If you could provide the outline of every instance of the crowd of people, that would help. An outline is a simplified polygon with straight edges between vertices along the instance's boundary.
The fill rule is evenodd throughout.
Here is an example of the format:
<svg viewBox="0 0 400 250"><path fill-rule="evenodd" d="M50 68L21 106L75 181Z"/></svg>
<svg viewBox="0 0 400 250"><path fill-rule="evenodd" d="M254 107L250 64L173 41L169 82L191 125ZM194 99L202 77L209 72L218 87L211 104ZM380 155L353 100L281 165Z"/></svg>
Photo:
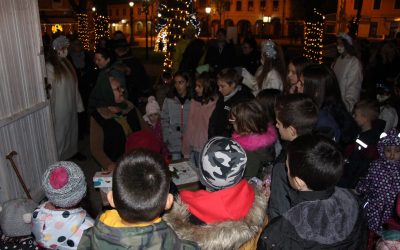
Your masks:
<svg viewBox="0 0 400 250"><path fill-rule="evenodd" d="M4 207L28 207L20 213L7 209L0 213L0 225L3 232L2 244L8 247L24 244L25 249L316 249L394 249L400 245L400 135L398 120L400 112L400 40L386 41L366 60L360 55L357 40L345 33L337 34L337 56L332 65L314 63L303 57L286 58L277 41L265 40L259 46L254 38L243 39L241 56L236 56L234 44L227 40L225 29L218 30L216 39L207 44L196 36L190 26L175 50L172 70L164 72L152 86L143 65L134 57L123 34L116 32L113 40L101 42L91 61L79 42L60 36L52 41L46 66L57 149L61 160L76 160L78 132L89 133L92 158L105 170L113 171L112 190L106 194L110 209L91 216L79 205L87 190L85 178L79 166L70 161L62 161L52 164L43 175L42 186L48 201L38 205L20 199L9 201ZM180 160L190 161L198 174L203 188L195 191L177 190L166 164ZM13 223L6 211L25 220L20 223Z"/></svg>

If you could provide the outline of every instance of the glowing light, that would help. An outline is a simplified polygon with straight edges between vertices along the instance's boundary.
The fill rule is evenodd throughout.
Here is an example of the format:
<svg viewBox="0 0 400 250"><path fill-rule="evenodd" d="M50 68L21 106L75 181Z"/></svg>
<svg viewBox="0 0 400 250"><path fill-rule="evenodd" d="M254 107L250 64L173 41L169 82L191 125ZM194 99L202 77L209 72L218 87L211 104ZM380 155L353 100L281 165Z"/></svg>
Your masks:
<svg viewBox="0 0 400 250"><path fill-rule="evenodd" d="M59 31L63 31L62 25L58 24L54 24L56 25L52 25L51 29L52 33L55 33Z"/></svg>

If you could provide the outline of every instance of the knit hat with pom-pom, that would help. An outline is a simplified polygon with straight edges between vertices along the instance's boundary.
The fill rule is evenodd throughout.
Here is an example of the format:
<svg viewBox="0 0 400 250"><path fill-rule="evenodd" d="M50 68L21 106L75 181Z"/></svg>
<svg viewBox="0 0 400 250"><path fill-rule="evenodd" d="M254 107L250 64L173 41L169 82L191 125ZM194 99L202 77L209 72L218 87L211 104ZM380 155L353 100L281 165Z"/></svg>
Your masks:
<svg viewBox="0 0 400 250"><path fill-rule="evenodd" d="M86 183L84 174L79 166L72 162L65 161L61 161L52 165L46 170L42 179L42 186L47 197L55 206L63 208L67 208L72 207L78 204L86 194Z"/></svg>

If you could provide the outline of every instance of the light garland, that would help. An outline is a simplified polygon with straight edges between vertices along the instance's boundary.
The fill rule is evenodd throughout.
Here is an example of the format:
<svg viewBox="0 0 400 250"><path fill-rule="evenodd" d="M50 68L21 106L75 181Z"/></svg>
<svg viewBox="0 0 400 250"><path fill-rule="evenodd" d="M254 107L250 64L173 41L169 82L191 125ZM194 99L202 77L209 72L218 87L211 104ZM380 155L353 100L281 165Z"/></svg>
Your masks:
<svg viewBox="0 0 400 250"><path fill-rule="evenodd" d="M100 39L104 37L108 39L110 38L109 24L110 20L108 17L100 15L93 15L93 20L95 31L95 36L94 38L96 47L100 40Z"/></svg>
<svg viewBox="0 0 400 250"><path fill-rule="evenodd" d="M87 50L89 50L89 44L88 25L88 19L87 14L83 13L79 13L77 14L76 14L78 21L78 38L82 44L84 49Z"/></svg>
<svg viewBox="0 0 400 250"><path fill-rule="evenodd" d="M324 21L324 16L314 8L312 17L305 22L304 31L304 46L303 55L307 58L316 63L322 64L323 48Z"/></svg>

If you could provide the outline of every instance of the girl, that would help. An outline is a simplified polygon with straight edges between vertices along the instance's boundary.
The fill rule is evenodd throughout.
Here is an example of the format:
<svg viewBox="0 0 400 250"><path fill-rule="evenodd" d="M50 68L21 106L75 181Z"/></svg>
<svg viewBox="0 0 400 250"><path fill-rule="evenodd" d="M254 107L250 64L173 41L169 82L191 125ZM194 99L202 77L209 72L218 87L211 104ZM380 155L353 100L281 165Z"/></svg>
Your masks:
<svg viewBox="0 0 400 250"><path fill-rule="evenodd" d="M304 68L310 64L310 62L307 58L303 57L295 57L288 63L287 83L284 88L284 93L288 94L292 94L297 92L297 85L300 80L301 75Z"/></svg>
<svg viewBox="0 0 400 250"><path fill-rule="evenodd" d="M97 162L101 165L103 169L112 170L114 169L116 162L125 152L125 145L127 138L133 133L147 127L141 116L132 103L125 98L124 94L124 90L121 86L119 79L112 75L107 78L105 82L100 82L97 88L94 89L95 93L92 93L100 98L94 111L91 115L90 122L90 147L92 155Z"/></svg>
<svg viewBox="0 0 400 250"><path fill-rule="evenodd" d="M377 146L380 158L372 162L369 169L366 178L361 178L355 190L362 195L366 202L364 208L366 212L368 225L371 230L378 234L382 231L384 222L385 223L394 216L396 197L400 190L400 142L399 131L393 128L387 134L383 132Z"/></svg>
<svg viewBox="0 0 400 250"><path fill-rule="evenodd" d="M188 74L183 72L177 72L174 76L173 80L174 82L174 86L168 94L164 102L161 114L161 120L162 130L164 141L167 145L169 151L171 155L172 160L181 160L182 146L183 134L186 130L188 118L190 103L190 79Z"/></svg>
<svg viewBox="0 0 400 250"><path fill-rule="evenodd" d="M208 128L211 115L215 108L218 98L216 90L216 80L209 73L205 72L197 76L195 88L195 95L190 105L187 128L183 140L182 151L184 158L190 158L195 165L198 166L199 155L208 138Z"/></svg>
<svg viewBox="0 0 400 250"><path fill-rule="evenodd" d="M268 121L263 111L262 107L257 100L251 100L249 101L241 102L232 108L230 116L230 121L233 125L235 131L232 136L232 139L239 143L243 147L246 152L248 160L247 161L247 165L244 176L247 180L253 177L262 177L258 175L261 171L270 176L272 169L272 162L275 157L274 143L277 141L277 133L272 121ZM268 168L265 171L264 168Z"/></svg>
<svg viewBox="0 0 400 250"><path fill-rule="evenodd" d="M283 88L283 81L285 74L285 64L282 49L270 39L262 43L261 48L261 66L257 70L255 76L251 75L246 69L242 69L243 84L249 87L252 91L255 97L258 93L258 92L264 89L270 88L282 90Z"/></svg>

